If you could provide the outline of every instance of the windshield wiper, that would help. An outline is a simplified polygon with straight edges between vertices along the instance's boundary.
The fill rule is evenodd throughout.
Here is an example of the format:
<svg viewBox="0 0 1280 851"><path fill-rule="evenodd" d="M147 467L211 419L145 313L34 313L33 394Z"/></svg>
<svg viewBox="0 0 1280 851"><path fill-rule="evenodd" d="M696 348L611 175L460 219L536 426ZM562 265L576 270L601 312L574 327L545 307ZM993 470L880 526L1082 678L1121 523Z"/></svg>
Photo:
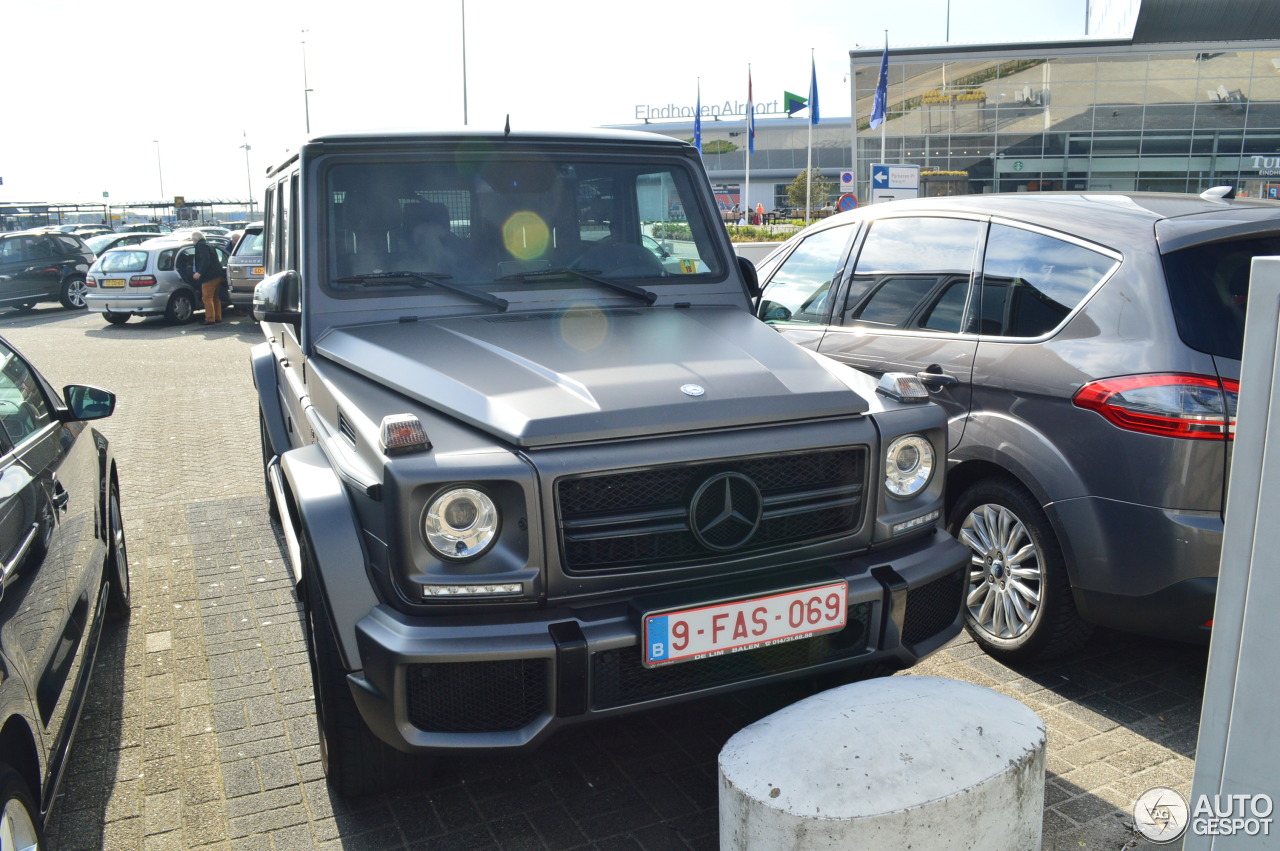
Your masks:
<svg viewBox="0 0 1280 851"><path fill-rule="evenodd" d="M410 286L422 288L425 283L478 302L496 307L502 311L506 311L509 305L508 301L489 293L449 283L450 275L430 272L422 273L411 271L393 271L365 274L333 279L333 283L369 285L374 284L383 284L400 280Z"/></svg>
<svg viewBox="0 0 1280 851"><path fill-rule="evenodd" d="M573 276L633 297L651 305L658 299L656 293L634 285L601 277L601 270L590 269L583 270L565 267L520 272L500 277L496 280L523 280L560 276Z"/></svg>

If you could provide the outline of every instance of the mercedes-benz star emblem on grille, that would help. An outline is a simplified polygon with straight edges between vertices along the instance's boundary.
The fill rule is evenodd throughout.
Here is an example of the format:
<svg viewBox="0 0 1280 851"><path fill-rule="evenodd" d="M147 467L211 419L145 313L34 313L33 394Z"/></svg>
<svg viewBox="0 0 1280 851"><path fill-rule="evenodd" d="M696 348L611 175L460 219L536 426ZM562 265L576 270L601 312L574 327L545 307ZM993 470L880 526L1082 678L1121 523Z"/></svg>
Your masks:
<svg viewBox="0 0 1280 851"><path fill-rule="evenodd" d="M733 550L747 543L759 527L763 513L763 499L757 485L747 476L734 472L723 472L708 478L696 491L690 503L689 514L690 527L696 539L706 548L722 551Z"/></svg>
<svg viewBox="0 0 1280 851"><path fill-rule="evenodd" d="M702 386L695 384L685 384L679 389L686 395L693 397L698 397L705 394L705 390Z"/></svg>

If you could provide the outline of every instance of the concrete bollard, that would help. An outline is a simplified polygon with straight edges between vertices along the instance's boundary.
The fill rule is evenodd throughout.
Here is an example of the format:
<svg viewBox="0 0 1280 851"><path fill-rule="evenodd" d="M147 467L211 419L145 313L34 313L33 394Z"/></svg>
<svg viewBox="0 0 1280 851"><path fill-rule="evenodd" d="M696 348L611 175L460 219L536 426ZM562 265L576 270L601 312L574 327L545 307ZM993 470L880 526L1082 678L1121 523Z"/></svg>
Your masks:
<svg viewBox="0 0 1280 851"><path fill-rule="evenodd" d="M973 684L932 677L896 676L845 685L800 701L741 730L726 743L719 756L719 824L721 849L760 851L816 851L820 849L1038 849L1041 843L1046 741L1044 724L1034 712L1015 699Z"/></svg>

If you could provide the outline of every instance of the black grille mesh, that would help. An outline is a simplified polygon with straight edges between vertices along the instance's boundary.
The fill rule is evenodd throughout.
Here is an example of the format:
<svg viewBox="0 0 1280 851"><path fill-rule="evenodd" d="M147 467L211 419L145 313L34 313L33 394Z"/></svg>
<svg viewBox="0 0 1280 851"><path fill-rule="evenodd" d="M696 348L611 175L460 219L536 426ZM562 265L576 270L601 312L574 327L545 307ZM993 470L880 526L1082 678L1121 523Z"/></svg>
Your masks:
<svg viewBox="0 0 1280 851"><path fill-rule="evenodd" d="M871 605L863 602L850 608L848 625L839 632L716 657L649 669L643 668L639 647L631 647L597 653L592 658L592 701L594 709L606 709L664 697L691 693L710 688L798 670L825 662L858 656L868 652L867 639Z"/></svg>
<svg viewBox="0 0 1280 851"><path fill-rule="evenodd" d="M532 722L547 709L547 659L524 659L478 662L419 664L409 666L406 674L408 718L413 725L426 732L493 732L519 730Z"/></svg>
<svg viewBox="0 0 1280 851"><path fill-rule="evenodd" d="M935 635L953 623L959 613L964 576L961 571L939 578L909 593L903 623L903 643L910 645L923 641Z"/></svg>
<svg viewBox="0 0 1280 851"><path fill-rule="evenodd" d="M737 556L785 545L798 545L854 531L861 523L865 482L865 448L852 447L789 455L759 456L562 479L555 485L561 523L561 542L564 568L568 573L658 567L673 563L692 564L723 557L724 553L702 546L688 527L687 510L695 490L718 472L737 472L751 479L770 506L753 536L731 552ZM645 513L665 512L661 520L650 520ZM584 523L593 531L588 534L581 530Z"/></svg>

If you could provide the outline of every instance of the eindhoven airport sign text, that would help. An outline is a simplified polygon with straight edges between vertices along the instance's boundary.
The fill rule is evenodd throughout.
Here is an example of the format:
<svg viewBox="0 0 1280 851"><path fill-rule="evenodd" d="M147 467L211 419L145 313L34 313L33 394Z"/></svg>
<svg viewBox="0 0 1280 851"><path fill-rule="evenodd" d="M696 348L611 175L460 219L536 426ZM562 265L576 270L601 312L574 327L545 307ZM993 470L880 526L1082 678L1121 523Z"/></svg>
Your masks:
<svg viewBox="0 0 1280 851"><path fill-rule="evenodd" d="M673 119L684 118L693 119L698 111L695 106L682 106L670 103L662 106L640 104L635 106L635 119L641 121L656 119ZM701 106L702 117L746 117L746 102L736 101L726 101L721 105L710 104ZM775 100L771 102L755 103L754 108L756 115L782 114L781 101Z"/></svg>

